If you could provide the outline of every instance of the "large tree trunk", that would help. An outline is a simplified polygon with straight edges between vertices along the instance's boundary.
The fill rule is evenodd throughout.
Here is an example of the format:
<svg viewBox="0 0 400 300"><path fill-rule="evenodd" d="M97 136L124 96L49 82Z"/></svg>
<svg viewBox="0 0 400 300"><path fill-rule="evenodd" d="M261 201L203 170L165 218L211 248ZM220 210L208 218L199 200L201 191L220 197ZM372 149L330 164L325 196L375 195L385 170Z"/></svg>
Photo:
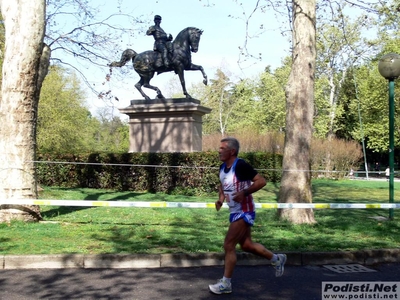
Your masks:
<svg viewBox="0 0 400 300"><path fill-rule="evenodd" d="M279 198L279 202L284 203L312 203L310 160L310 153L313 125L314 82L316 55L316 0L299 0L293 2L293 62L291 71L286 89L286 124L285 141L283 163L283 171ZM279 209L279 215L281 219L285 219L295 224L315 222L313 210L293 208L294 209Z"/></svg>
<svg viewBox="0 0 400 300"><path fill-rule="evenodd" d="M5 29L5 49L2 73L2 86L0 104L0 159L1 163L0 176L0 199L9 199L12 203L12 199L37 199L37 194L36 178L34 161L35 157L36 123L38 102L41 84L38 79L40 62L42 53L45 28L45 0L4 0L0 2ZM0 221L8 221L12 219L20 219L33 221L41 219L40 211L38 206L24 206L12 205L2 205L0 211Z"/></svg>

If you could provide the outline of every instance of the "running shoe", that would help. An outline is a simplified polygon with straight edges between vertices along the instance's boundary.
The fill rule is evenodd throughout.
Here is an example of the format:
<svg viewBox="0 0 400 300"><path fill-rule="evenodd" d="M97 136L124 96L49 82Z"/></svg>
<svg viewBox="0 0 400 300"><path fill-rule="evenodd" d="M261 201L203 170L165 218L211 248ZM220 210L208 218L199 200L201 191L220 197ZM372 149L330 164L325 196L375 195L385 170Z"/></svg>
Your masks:
<svg viewBox="0 0 400 300"><path fill-rule="evenodd" d="M287 258L288 257L284 254L277 254L278 258L278 260L274 263L272 263L276 271L275 276L278 277L282 276L284 272L284 266L286 262Z"/></svg>
<svg viewBox="0 0 400 300"><path fill-rule="evenodd" d="M215 284L211 285L209 285L209 289L212 293L216 294L220 294L231 293L232 291L232 285L227 283L225 280L221 279Z"/></svg>

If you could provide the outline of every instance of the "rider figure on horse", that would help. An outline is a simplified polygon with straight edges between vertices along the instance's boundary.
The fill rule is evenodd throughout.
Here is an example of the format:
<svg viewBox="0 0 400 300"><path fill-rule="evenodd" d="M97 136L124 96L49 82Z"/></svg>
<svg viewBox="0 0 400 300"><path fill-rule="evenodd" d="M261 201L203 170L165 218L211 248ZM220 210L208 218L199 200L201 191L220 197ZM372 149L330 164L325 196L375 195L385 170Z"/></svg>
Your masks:
<svg viewBox="0 0 400 300"><path fill-rule="evenodd" d="M172 52L172 45L171 40L172 42L173 38L171 34L167 35L164 30L160 27L161 20L162 20L161 16L157 15L155 15L154 19L155 25L152 26L147 30L146 35L153 35L154 39L155 39L154 46L153 50L161 53L162 58L164 66L168 68L170 64L168 56L169 55L167 54Z"/></svg>

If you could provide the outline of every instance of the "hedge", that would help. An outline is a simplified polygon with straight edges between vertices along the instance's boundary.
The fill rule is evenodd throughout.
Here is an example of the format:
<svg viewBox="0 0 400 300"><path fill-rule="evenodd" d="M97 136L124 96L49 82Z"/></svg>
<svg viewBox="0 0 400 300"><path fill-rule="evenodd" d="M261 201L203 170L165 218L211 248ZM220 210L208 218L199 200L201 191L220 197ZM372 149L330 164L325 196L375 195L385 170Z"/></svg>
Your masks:
<svg viewBox="0 0 400 300"><path fill-rule="evenodd" d="M109 189L119 191L142 191L172 193L199 194L216 192L218 185L218 170L220 163L217 151L211 152L177 153L96 153L84 155L68 155L38 154L37 167L38 184L45 186L53 186L69 188L94 188ZM249 152L239 155L252 165L270 182L280 182L281 173L282 155L258 152Z"/></svg>

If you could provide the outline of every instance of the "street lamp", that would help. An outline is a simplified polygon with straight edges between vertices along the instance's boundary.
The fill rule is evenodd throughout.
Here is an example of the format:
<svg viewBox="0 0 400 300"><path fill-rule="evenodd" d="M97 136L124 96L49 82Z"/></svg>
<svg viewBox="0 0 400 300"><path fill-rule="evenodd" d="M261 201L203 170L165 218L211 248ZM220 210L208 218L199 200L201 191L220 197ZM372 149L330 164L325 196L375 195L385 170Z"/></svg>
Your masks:
<svg viewBox="0 0 400 300"><path fill-rule="evenodd" d="M390 53L383 56L380 60L378 65L378 69L380 73L383 77L389 81L389 166L390 170L389 183L389 202L392 203L394 202L394 80L400 76L400 55L394 53ZM389 208L389 219L393 219L393 208Z"/></svg>

